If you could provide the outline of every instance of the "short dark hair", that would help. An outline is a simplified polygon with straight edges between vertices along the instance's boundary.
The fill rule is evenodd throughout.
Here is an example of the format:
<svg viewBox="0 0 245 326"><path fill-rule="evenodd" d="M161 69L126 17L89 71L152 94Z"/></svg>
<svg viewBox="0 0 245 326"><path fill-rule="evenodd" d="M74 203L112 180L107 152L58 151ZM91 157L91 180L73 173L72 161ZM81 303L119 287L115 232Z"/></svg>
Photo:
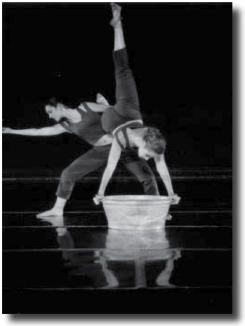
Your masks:
<svg viewBox="0 0 245 326"><path fill-rule="evenodd" d="M166 148L166 141L159 129L152 127L148 127L144 134L143 138L146 143L147 148L154 152L158 154L162 154L165 152Z"/></svg>
<svg viewBox="0 0 245 326"><path fill-rule="evenodd" d="M56 97L53 97L51 98L46 101L46 105L52 106L56 108L58 104L59 103L60 103L57 99Z"/></svg>
<svg viewBox="0 0 245 326"><path fill-rule="evenodd" d="M45 105L47 105L57 108L58 103L59 104L62 104L67 107L68 105L69 107L70 108L76 108L78 106L76 102L75 104L70 102L68 98L59 96L57 97L53 96L55 97L52 97L46 100Z"/></svg>

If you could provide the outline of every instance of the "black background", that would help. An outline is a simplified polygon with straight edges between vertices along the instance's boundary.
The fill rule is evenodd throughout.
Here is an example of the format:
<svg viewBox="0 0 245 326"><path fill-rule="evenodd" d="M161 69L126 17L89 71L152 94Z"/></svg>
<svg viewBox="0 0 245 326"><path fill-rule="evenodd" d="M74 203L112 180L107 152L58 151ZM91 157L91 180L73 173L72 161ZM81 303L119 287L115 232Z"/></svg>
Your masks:
<svg viewBox="0 0 245 326"><path fill-rule="evenodd" d="M126 41L130 62L137 84L145 124L159 127L167 138L168 144L166 155L167 162L170 168L181 167L231 167L232 81L232 8L230 3L122 3L123 9L122 14ZM115 89L112 58L113 40L113 31L109 24L111 13L109 3L3 3L3 113L4 125L20 129L25 128L40 127L54 124L46 116L43 105L45 100L51 96L61 97L68 105L78 105L82 100L95 101L96 92L100 92L113 104L115 100L114 93ZM66 134L54 137L27 137L12 135L3 135L3 169L39 167L54 168L66 166L90 147L72 135Z"/></svg>

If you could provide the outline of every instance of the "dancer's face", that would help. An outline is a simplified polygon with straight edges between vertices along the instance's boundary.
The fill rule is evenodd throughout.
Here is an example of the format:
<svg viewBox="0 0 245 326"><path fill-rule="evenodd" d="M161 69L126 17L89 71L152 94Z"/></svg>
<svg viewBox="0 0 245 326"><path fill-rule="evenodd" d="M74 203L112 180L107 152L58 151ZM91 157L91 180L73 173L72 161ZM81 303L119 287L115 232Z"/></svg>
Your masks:
<svg viewBox="0 0 245 326"><path fill-rule="evenodd" d="M155 157L157 154L146 147L146 145L139 147L138 150L138 155L141 159L142 158L147 161L148 160L151 158Z"/></svg>
<svg viewBox="0 0 245 326"><path fill-rule="evenodd" d="M49 105L46 105L45 108L46 113L48 114L49 118L54 120L58 122L63 118L62 112L60 108L58 106L57 108L53 106Z"/></svg>

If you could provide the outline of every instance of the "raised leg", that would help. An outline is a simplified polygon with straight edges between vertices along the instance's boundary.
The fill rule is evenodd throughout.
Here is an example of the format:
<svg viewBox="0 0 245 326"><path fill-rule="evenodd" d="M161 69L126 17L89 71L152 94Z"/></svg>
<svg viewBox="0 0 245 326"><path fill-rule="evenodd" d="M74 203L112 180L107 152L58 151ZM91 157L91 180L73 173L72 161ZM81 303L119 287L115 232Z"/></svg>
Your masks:
<svg viewBox="0 0 245 326"><path fill-rule="evenodd" d="M134 78L131 70L129 66L128 58L124 36L121 18L121 7L114 3L111 5L113 18L111 24L114 30L114 51L113 56L115 69L116 87L116 102L115 109L122 117L132 118L132 120L140 119L141 117L139 112L135 112L140 110L139 106L139 102L137 90Z"/></svg>
<svg viewBox="0 0 245 326"><path fill-rule="evenodd" d="M114 29L114 51L117 51L126 47L125 43L124 36L121 19L121 6L118 5L114 3L112 3L111 6L113 18L110 23L111 25Z"/></svg>

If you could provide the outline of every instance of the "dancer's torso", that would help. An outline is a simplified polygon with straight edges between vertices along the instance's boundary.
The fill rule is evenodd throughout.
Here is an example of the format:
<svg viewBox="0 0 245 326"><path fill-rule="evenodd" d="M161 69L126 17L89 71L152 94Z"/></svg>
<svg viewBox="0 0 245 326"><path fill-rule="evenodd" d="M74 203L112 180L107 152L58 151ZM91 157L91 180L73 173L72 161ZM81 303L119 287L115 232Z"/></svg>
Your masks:
<svg viewBox="0 0 245 326"><path fill-rule="evenodd" d="M119 115L117 111L117 103L115 107L110 107L102 114L101 121L103 130L108 133L112 133L115 138L122 149L130 148L130 143L128 138L127 129L129 128L131 129L142 128L143 126L142 116L138 110L128 110L128 116L123 116Z"/></svg>
<svg viewBox="0 0 245 326"><path fill-rule="evenodd" d="M76 123L72 123L68 121L63 121L59 123L70 132L77 135L81 139L85 141L94 146L104 146L110 144L112 141L112 136L106 134L103 129L101 123L101 116L97 113L91 110L85 102L80 107L76 108L81 115L81 121Z"/></svg>
<svg viewBox="0 0 245 326"><path fill-rule="evenodd" d="M129 133L129 129L134 129L145 128L145 126L140 122L136 120L137 121L132 121L124 124L124 125L117 127L113 133L114 136L121 148L123 150L131 148L136 148L136 147L131 145L130 142Z"/></svg>

